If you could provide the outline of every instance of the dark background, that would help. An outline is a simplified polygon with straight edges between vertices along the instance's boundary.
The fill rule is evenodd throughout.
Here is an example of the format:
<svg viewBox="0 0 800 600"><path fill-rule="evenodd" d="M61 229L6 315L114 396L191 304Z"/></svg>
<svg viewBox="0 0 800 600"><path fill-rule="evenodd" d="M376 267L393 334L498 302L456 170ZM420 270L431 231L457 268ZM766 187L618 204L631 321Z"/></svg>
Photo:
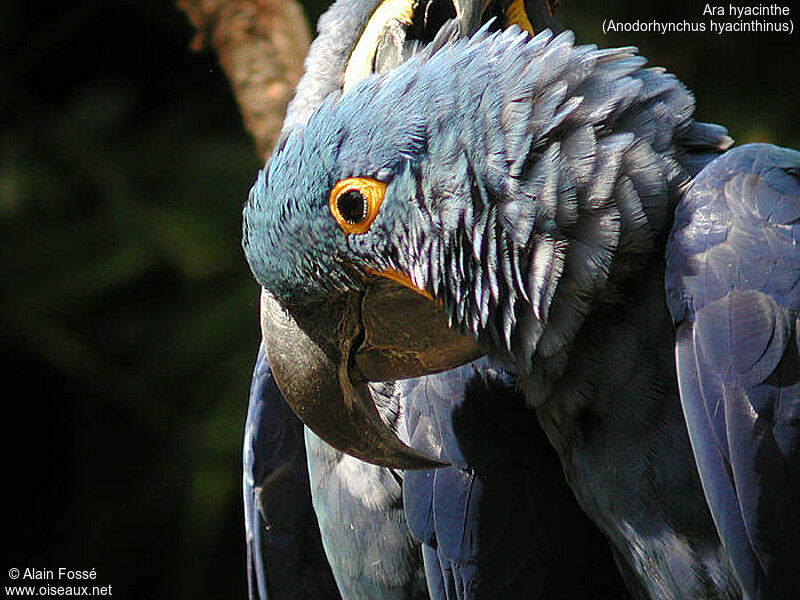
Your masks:
<svg viewBox="0 0 800 600"><path fill-rule="evenodd" d="M111 584L116 598L244 598L245 580L239 449L251 365L259 339L256 285L252 282L240 249L240 209L260 162L243 127L224 75L210 53L191 53L188 48L194 31L170 1L87 0L67 3L0 2L0 266L0 360L3 368L4 496L12 501L4 513L8 562L0 572L6 586L9 567L97 569L99 585ZM644 6L636 0L614 0L607 9L587 0L565 0L565 23L578 31L578 40L602 45L636 44L650 60L678 74L697 93L699 118L726 124L739 142L759 140L800 147L800 82L798 35L774 34L601 34L602 20L701 20L703 2L685 1ZM314 23L325 2L308 3L308 15Z"/></svg>

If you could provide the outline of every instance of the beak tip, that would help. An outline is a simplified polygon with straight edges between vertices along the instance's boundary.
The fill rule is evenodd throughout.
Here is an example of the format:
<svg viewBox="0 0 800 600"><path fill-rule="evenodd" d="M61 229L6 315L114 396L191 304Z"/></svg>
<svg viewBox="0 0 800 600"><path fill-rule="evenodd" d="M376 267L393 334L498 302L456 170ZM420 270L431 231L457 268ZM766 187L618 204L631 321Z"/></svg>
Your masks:
<svg viewBox="0 0 800 600"><path fill-rule="evenodd" d="M378 432L380 439L373 439L371 443L365 444L357 444L358 448L352 445L352 438L341 444L331 443L337 449L358 459L382 467L403 470L417 470L436 469L449 466L449 463L445 462L409 446L401 440L387 428L378 430L370 428L374 434ZM329 444L334 441L330 435L326 437Z"/></svg>

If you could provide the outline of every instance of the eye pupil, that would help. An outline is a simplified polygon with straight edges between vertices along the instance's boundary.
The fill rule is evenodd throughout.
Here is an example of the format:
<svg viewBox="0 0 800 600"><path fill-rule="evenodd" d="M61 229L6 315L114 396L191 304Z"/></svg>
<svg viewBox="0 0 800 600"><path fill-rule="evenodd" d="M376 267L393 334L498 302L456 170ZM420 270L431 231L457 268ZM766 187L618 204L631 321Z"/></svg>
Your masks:
<svg viewBox="0 0 800 600"><path fill-rule="evenodd" d="M331 189L328 199L328 208L331 215L345 235L362 234L367 232L378 213L388 184L366 177L345 178L336 183Z"/></svg>
<svg viewBox="0 0 800 600"><path fill-rule="evenodd" d="M367 216L367 202L365 197L357 190L349 190L337 196L336 205L341 216L344 220L351 224L358 224L364 221Z"/></svg>

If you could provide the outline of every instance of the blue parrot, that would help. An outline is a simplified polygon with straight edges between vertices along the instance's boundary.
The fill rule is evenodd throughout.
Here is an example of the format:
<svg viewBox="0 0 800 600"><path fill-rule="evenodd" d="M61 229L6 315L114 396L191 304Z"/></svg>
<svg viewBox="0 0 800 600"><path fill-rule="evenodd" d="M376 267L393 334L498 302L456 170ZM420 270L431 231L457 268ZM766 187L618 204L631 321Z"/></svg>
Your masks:
<svg viewBox="0 0 800 600"><path fill-rule="evenodd" d="M451 455L458 451L458 466L444 468L417 484L407 480L402 487L417 485L406 510L440 517L456 510L466 529L477 529L467 539L480 540L477 530L490 512L499 513L514 505L523 522L503 516L499 523L524 527L542 549L536 552L527 540L493 532L490 552L475 544L463 544L452 527L439 528L443 543L438 545L435 529L421 521L427 532L410 537L401 508L376 501L376 497L399 503L401 472L372 466L337 451L307 430L308 467L313 485L303 473L306 459L299 420L290 420L290 411L277 390L262 347L254 370L244 447L244 483L250 598L331 598L330 568L318 549L324 544L338 585L346 598L426 597L420 551L436 549L449 577L438 577L443 588L471 589L484 598L489 590L526 596L538 588L548 597L579 598L625 597L607 544L578 507L560 473L558 461L537 425L528 431L530 440L540 439L540 451L533 457L493 451L491 458L482 448L479 469L468 472L473 464L463 458L448 419L458 407L468 385L473 397L498 398L509 393L498 386L487 387L479 370L469 364L461 374L453 370L430 386L425 377L407 382L414 385L387 397L385 385L373 398L384 417L401 410L412 420L415 433L435 426L439 442L447 437ZM287 124L305 119L326 94L341 88L349 73L389 68L409 52L387 49L386 39L418 49L421 42L405 32L391 12L374 11L378 2L337 2L321 20L318 34L306 62L307 72L288 111ZM420 36L431 35L443 18L461 14L458 36L493 16L532 28L531 22L558 28L549 5L528 2L524 13L515 12L518 3L509 3L501 13L468 16L472 3L457 5L451 12L435 13L443 6L427 5L420 23L405 23ZM436 391L444 405L437 407L438 419L422 414L430 404L420 393ZM580 547L586 569L564 568L575 555L575 546ZM511 575L485 577L510 557ZM404 418L393 419L395 429L404 427ZM293 508L287 512L275 511L289 502ZM365 56L370 65L353 68ZM486 427L482 419L470 425L476 428ZM525 493L536 485L536 498ZM441 458L454 462L445 450ZM265 518L270 527L264 534ZM436 511L432 506L436 489Z"/></svg>
<svg viewBox="0 0 800 600"><path fill-rule="evenodd" d="M575 45L571 33L534 35L498 18L480 29L468 10L453 21L430 20L434 38L413 38L413 17L396 19L392 43L367 44L367 72L349 69L361 39L297 93L278 146L254 185L244 211L244 249L262 291L263 346L256 366L245 444L245 499L257 589L262 597L281 596L282 575L264 559L263 545L293 549L288 565L329 567L344 598L424 598L423 575L432 598L636 597L641 598L794 598L800 563L800 345L800 153L767 145L734 147L724 128L692 120L693 97L674 76L650 67L630 48L605 50ZM294 511L264 508L264 479L275 476L285 482L275 497ZM264 533L258 525L273 510L279 523ZM313 432L305 434L284 401ZM318 63L311 48L306 78Z"/></svg>
<svg viewBox="0 0 800 600"><path fill-rule="evenodd" d="M308 465L313 485L301 475L306 459L301 435L283 435L272 430L301 431L300 420L289 423L289 411L273 382L262 347L253 377L244 448L244 486L250 591L251 598L331 598L330 568L318 550L324 544L340 590L346 598L429 597L418 583L424 582L419 548L437 558L427 565L446 569L436 580L444 594L469 593L470 597L528 597L538 589L546 598L626 598L607 543L578 507L561 474L558 460L532 416L528 414L527 443L539 440L539 450L534 456L516 453L501 437L516 415L512 410L498 427L501 451L467 447L463 458L449 419L474 397L490 403L510 395L507 386L488 385L477 364L441 376L417 378L396 387L390 403L385 386L372 397L384 417L402 410L421 444L420 432L428 432L428 444L446 445L441 458L456 463L416 482L410 473L402 487L416 491L405 495L407 514L415 514L415 539L409 535L402 511L375 500L376 496L398 502L403 472L394 470L395 486L387 468L373 467L333 449L307 429ZM387 50L386 38L419 49L421 42L406 34L392 13L372 10L380 3L337 2L323 18L306 64L307 72L288 111L287 124L306 119L324 95L342 87L349 73L389 68L410 51ZM528 1L524 12L516 12L521 2L511 3L496 14L469 15L472 3L456 5L454 11L435 14L442 7L429 3L419 24L406 23L422 36L431 35L444 17L460 16L459 36L493 16L532 28L531 23L559 28L550 6ZM485 429L484 412L468 410L460 415L474 415L474 421L460 417L461 429ZM402 416L391 421L397 434L407 437ZM484 522L504 525L487 539ZM304 507L282 513L270 507L287 504ZM433 520L446 517L451 525L432 527ZM578 555L585 569L568 565ZM291 485L275 485L292 472ZM467 537L452 526L460 518ZM362 34L354 36L352 22L360 23ZM353 69L365 55L370 66ZM317 530L317 536L291 533ZM433 393L443 404L427 401ZM516 519L504 513L514 507ZM266 535L263 530L265 517L270 525ZM318 571L329 577L313 577ZM369 48L377 48L371 59Z"/></svg>

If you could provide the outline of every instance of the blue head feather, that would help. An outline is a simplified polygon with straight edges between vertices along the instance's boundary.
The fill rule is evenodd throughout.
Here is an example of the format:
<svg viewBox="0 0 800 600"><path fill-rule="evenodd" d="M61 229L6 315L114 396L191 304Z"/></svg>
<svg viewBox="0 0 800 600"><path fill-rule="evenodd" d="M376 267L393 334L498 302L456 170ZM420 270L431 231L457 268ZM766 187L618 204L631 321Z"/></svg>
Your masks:
<svg viewBox="0 0 800 600"><path fill-rule="evenodd" d="M259 173L244 210L244 245L248 260L259 283L287 302L312 299L320 294L344 291L358 286L358 277L366 266L376 269L386 266L385 260L367 260L380 254L395 219L403 217L408 208L408 182L412 178L407 172L416 166L424 149L425 119L414 108L425 104L418 88L405 97L397 91L401 80L389 80L396 85L387 85L379 77L361 81L343 97L340 93L331 94L305 125L294 129ZM340 180L355 176L372 178L388 185L380 214L366 234L345 236L328 211L329 190Z"/></svg>

